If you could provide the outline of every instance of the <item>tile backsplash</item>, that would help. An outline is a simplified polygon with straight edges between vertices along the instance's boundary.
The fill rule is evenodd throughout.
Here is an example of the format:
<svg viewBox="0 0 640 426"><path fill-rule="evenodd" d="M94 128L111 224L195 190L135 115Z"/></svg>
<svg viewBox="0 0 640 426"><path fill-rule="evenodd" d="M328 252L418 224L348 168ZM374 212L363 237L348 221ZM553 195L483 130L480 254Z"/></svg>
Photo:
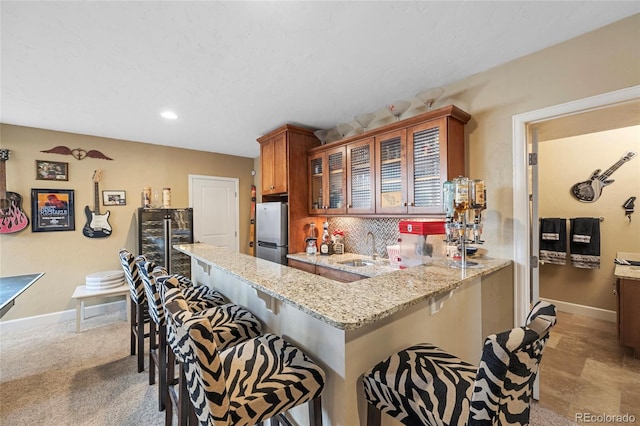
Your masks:
<svg viewBox="0 0 640 426"><path fill-rule="evenodd" d="M368 218L346 217L330 217L328 220L330 234L337 228L343 230L345 234L344 242L345 246L345 252L348 252L371 256L372 255L371 242L366 243L366 237L368 232L372 232L375 236L376 249L376 254L381 257L388 258L386 246L398 244L398 238L400 238L399 227L400 218ZM433 246L433 257L446 257L446 245L443 240L445 235L428 235L427 242Z"/></svg>

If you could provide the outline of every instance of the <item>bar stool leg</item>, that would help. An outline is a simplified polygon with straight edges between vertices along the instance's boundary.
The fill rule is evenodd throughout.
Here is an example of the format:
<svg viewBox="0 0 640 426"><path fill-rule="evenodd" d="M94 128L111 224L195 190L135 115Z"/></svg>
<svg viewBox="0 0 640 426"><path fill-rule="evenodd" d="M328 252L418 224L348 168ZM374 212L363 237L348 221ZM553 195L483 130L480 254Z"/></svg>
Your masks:
<svg viewBox="0 0 640 426"><path fill-rule="evenodd" d="M380 426L381 424L381 411L371 404L367 404L367 426Z"/></svg>
<svg viewBox="0 0 640 426"><path fill-rule="evenodd" d="M166 405L165 406L165 426L172 426L173 420L173 412L174 404L178 406L178 400L174 386L176 385L175 378L175 356L172 350L167 350L167 363L166 370L167 386L165 396Z"/></svg>
<svg viewBox="0 0 640 426"><path fill-rule="evenodd" d="M137 304L137 351L138 373L144 371L144 314L144 308L143 304Z"/></svg>
<svg viewBox="0 0 640 426"><path fill-rule="evenodd" d="M149 329L149 384L151 385L155 384L156 364L154 358L157 358L157 350L158 346L156 337L157 333L156 330L157 330L155 322L151 321L150 320Z"/></svg>
<svg viewBox="0 0 640 426"><path fill-rule="evenodd" d="M130 354L135 356L136 352L136 332L135 332L137 325L137 316L136 305L131 299L129 304L130 310L130 333L131 345ZM131 297L129 294L129 300Z"/></svg>
<svg viewBox="0 0 640 426"><path fill-rule="evenodd" d="M321 397L320 396L308 402L309 414L309 421L311 426L322 426L322 414Z"/></svg>
<svg viewBox="0 0 640 426"><path fill-rule="evenodd" d="M178 426L188 426L189 410L189 395L187 387L186 378L184 370L182 364L180 364L179 369L179 380L178 415Z"/></svg>
<svg viewBox="0 0 640 426"><path fill-rule="evenodd" d="M166 328L164 325L160 325L158 329L158 335L159 345L157 350L158 356L158 365L159 387L158 385L159 407L159 411L166 409L167 403L167 388L168 384L167 379L167 351L166 332Z"/></svg>

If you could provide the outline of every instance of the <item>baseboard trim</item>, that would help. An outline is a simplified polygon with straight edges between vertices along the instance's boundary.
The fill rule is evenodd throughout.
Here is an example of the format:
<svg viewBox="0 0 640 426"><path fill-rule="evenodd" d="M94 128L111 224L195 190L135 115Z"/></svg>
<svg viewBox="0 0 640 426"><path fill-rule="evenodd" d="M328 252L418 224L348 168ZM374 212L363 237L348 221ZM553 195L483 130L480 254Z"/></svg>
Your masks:
<svg viewBox="0 0 640 426"><path fill-rule="evenodd" d="M540 299L554 304L558 311L575 314L586 316L591 318L603 320L611 322L617 322L617 312L600 308L593 307L545 298Z"/></svg>
<svg viewBox="0 0 640 426"><path fill-rule="evenodd" d="M0 322L0 332L23 331L44 326L54 326L66 321L75 321L76 315L76 308L69 310L34 316L5 321ZM99 315L106 314L118 311L123 311L126 315L126 301L115 301L107 303L89 306L85 306L85 317L89 317Z"/></svg>

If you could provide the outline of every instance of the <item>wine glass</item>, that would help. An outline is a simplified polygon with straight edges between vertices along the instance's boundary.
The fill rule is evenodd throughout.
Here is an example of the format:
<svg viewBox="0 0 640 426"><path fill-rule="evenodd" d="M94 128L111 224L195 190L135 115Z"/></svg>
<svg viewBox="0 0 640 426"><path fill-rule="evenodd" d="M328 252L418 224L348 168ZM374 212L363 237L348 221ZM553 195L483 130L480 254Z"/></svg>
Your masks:
<svg viewBox="0 0 640 426"><path fill-rule="evenodd" d="M364 114L359 114L354 117L355 121L366 131L370 123L375 119L376 115L372 113L362 113Z"/></svg>
<svg viewBox="0 0 640 426"><path fill-rule="evenodd" d="M345 123L346 124L341 124L336 126L335 129L339 135L343 138L352 130L353 130L353 126L350 125Z"/></svg>
<svg viewBox="0 0 640 426"><path fill-rule="evenodd" d="M388 105L387 108L391 114L395 117L397 121L400 121L400 117L410 106L412 104L408 101L402 100L398 100Z"/></svg>
<svg viewBox="0 0 640 426"><path fill-rule="evenodd" d="M319 129L313 132L316 137L320 140L321 144L321 145L325 145L327 138L329 134L329 130Z"/></svg>
<svg viewBox="0 0 640 426"><path fill-rule="evenodd" d="M437 99L441 97L444 92L444 88L440 87L436 87L432 88L426 89L417 93L415 97L425 104L428 110L431 110L434 103Z"/></svg>

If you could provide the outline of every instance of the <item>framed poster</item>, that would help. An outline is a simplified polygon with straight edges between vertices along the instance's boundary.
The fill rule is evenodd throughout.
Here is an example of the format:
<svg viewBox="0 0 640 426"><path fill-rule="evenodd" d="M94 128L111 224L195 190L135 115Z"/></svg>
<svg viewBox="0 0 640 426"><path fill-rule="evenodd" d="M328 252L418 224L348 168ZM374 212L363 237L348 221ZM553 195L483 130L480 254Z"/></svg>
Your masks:
<svg viewBox="0 0 640 426"><path fill-rule="evenodd" d="M126 192L122 190L102 190L103 200L103 205L108 206L122 206L126 205Z"/></svg>
<svg viewBox="0 0 640 426"><path fill-rule="evenodd" d="M36 160L36 180L66 181L68 181L68 163L64 162L46 161L40 160Z"/></svg>
<svg viewBox="0 0 640 426"><path fill-rule="evenodd" d="M32 232L71 231L75 230L74 197L74 190L46 189L32 189L31 193L32 209Z"/></svg>

